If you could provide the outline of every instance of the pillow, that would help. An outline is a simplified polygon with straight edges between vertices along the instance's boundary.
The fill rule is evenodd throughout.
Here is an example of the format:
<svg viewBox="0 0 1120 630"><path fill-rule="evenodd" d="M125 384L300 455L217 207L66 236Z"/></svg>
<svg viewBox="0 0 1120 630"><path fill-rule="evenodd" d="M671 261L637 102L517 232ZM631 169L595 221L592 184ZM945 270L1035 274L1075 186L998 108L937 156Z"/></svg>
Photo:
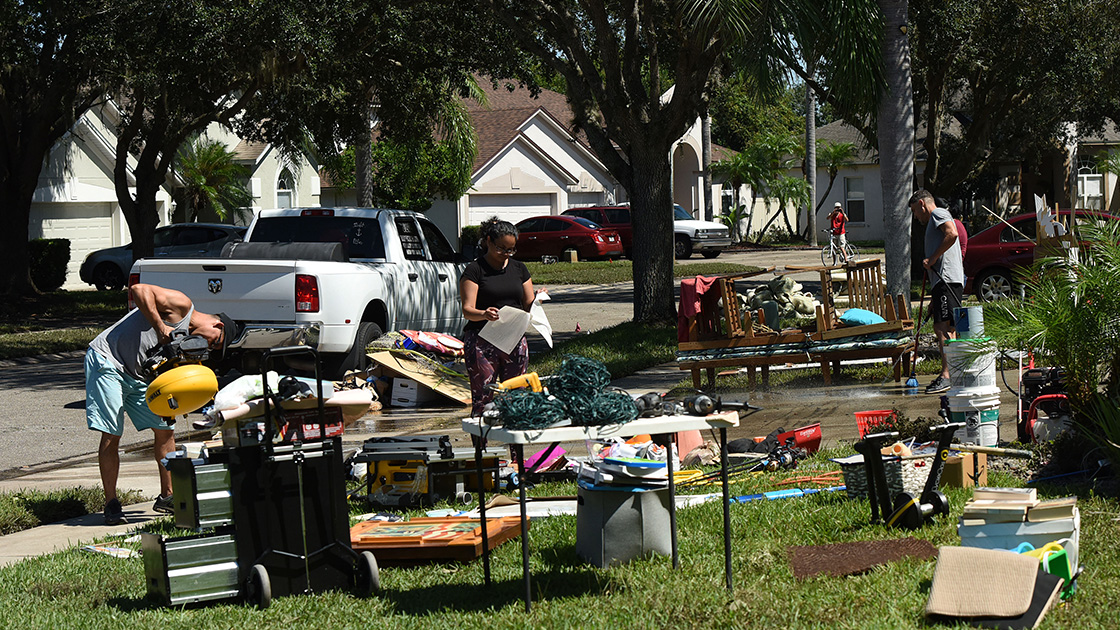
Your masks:
<svg viewBox="0 0 1120 630"><path fill-rule="evenodd" d="M884 323L886 320L881 316L873 312L864 309L856 308L849 308L840 317L840 321L849 326L866 325Z"/></svg>

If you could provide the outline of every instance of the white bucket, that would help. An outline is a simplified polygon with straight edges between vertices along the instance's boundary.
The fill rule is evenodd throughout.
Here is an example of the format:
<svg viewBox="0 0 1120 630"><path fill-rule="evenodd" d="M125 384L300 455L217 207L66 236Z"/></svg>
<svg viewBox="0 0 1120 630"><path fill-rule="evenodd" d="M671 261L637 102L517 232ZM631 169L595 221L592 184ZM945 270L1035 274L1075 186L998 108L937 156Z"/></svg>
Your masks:
<svg viewBox="0 0 1120 630"><path fill-rule="evenodd" d="M948 364L951 386L961 388L989 388L996 387L996 353L994 347L989 346L987 338L948 340L944 346L946 358Z"/></svg>
<svg viewBox="0 0 1120 630"><path fill-rule="evenodd" d="M983 307L979 306L971 306L969 307L958 307L954 309L954 322L957 339L963 339L984 337Z"/></svg>
<svg viewBox="0 0 1120 630"><path fill-rule="evenodd" d="M958 388L949 392L948 401L951 422L964 422L965 426L954 434L962 442L968 442L982 446L995 446L998 442L998 424L1000 404L998 388Z"/></svg>

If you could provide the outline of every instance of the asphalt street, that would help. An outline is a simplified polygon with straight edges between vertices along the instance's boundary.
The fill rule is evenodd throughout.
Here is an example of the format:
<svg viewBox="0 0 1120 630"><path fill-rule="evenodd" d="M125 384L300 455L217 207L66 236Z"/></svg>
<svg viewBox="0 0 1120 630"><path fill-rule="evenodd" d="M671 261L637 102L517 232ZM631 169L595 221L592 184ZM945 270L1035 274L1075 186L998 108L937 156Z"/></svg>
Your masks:
<svg viewBox="0 0 1120 630"><path fill-rule="evenodd" d="M0 362L0 478L11 478L34 471L92 458L96 454L97 436L86 428L84 410L83 352L21 360ZM577 323L581 331L592 331L633 319L632 282L605 286L550 286L552 301L545 306L557 340L575 336ZM717 260L763 267L819 264L819 254L814 250L726 253ZM425 414L413 411L389 409L380 414L383 418L369 425L372 430L390 426L397 429L424 426ZM137 433L130 425L125 431L121 444L138 457L143 456L143 448L150 444L150 433ZM816 290L818 276L813 272L792 275L809 290ZM544 347L539 337L530 337L533 348ZM697 255L687 263L707 262Z"/></svg>

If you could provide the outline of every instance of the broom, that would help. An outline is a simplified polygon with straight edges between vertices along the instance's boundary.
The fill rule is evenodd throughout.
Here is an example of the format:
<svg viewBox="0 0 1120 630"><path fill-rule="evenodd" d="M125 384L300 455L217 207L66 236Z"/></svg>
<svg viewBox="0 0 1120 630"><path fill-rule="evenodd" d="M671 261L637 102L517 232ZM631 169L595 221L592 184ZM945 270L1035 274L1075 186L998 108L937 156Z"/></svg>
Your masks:
<svg viewBox="0 0 1120 630"><path fill-rule="evenodd" d="M923 318L922 318L927 275L923 269L919 308L919 316L917 320L917 326L915 329L915 339L912 366L910 375L906 382L906 388L917 388L919 385L916 375L916 365L918 345L918 341Z"/></svg>

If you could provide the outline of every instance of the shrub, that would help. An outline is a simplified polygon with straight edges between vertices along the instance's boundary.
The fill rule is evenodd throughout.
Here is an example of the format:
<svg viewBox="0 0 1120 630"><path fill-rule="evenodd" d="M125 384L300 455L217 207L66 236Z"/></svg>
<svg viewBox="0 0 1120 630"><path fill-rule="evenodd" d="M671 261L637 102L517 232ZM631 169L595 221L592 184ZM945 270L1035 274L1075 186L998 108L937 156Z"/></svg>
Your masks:
<svg viewBox="0 0 1120 630"><path fill-rule="evenodd" d="M469 225L462 228L460 232L459 247L461 252L468 257L473 258L477 256L478 250L477 244L481 237L480 225Z"/></svg>
<svg viewBox="0 0 1120 630"><path fill-rule="evenodd" d="M67 268L71 255L69 239L34 239L29 242L29 267L32 280L40 291L48 292L56 290L66 282Z"/></svg>

